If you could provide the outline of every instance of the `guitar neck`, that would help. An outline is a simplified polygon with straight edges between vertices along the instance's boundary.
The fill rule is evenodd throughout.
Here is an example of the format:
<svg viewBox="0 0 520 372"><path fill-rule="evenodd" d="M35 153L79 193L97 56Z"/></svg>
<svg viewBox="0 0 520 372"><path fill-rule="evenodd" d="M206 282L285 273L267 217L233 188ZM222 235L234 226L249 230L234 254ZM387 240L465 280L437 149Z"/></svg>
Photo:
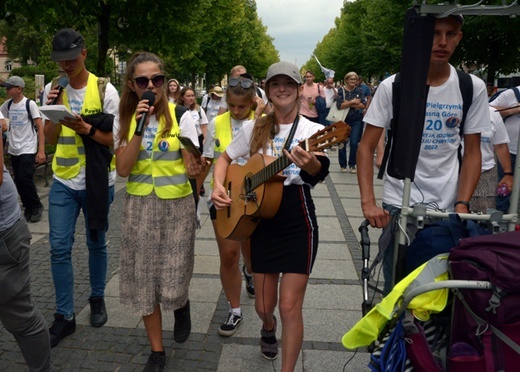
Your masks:
<svg viewBox="0 0 520 372"><path fill-rule="evenodd" d="M350 128L345 122L337 122L315 133L310 137L305 140L299 142L298 145L306 151L321 151L347 139L350 132ZM292 162L283 152L282 155L274 161L256 173L250 176L247 176L244 184L247 193L251 192L290 165Z"/></svg>
<svg viewBox="0 0 520 372"><path fill-rule="evenodd" d="M256 173L249 178L249 184L248 191L252 191L262 184L268 181L272 177L280 172L287 167L292 163L286 155L282 154L282 156L278 158L260 171Z"/></svg>

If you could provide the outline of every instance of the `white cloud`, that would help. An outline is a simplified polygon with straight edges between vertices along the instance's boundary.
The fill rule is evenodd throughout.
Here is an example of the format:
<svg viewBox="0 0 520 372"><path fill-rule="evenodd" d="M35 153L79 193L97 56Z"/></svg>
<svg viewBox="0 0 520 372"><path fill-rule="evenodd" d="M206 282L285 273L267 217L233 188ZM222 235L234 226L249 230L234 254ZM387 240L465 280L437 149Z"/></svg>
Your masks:
<svg viewBox="0 0 520 372"><path fill-rule="evenodd" d="M334 22L335 18L340 16L343 0L257 0L257 12L262 21L268 28L269 35L274 38L274 45L280 53L280 59L296 63L299 67L310 58L318 42L335 26Z"/></svg>

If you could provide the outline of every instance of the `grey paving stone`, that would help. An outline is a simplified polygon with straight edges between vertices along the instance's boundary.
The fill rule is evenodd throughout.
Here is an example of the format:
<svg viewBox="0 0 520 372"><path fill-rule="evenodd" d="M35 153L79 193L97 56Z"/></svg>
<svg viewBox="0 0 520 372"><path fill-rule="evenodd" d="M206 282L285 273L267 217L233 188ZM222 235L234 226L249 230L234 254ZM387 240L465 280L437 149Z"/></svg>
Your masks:
<svg viewBox="0 0 520 372"><path fill-rule="evenodd" d="M362 220L356 176L339 172L336 153L331 153L331 175L313 190L320 228L320 246L314 270L310 278L303 309L305 329L305 336L296 371L341 371L347 360L354 354L344 349L340 341L342 336L361 316L360 306L362 301L358 275L360 265L357 229ZM164 344L167 355L167 371L259 371L280 370L281 357L272 364L260 355L259 341L261 322L254 308L254 302L242 291L241 303L245 320L233 338L225 338L218 335L218 328L227 316L228 307L219 278L219 255L207 209L203 205L201 217L202 228L197 231L195 251L195 269L190 290L193 328L189 340L183 344L173 342L173 314L164 314L163 329ZM88 275L88 254L82 214L78 219L72 256L75 278L74 305L78 326L77 331L51 350L56 371L141 371L150 353L150 346L140 317L120 304L118 279L121 220L124 196L124 179L119 178L116 187L118 191L110 212L110 229L107 235L109 258L106 297L109 320L105 326L98 329L90 327L88 298L90 294ZM31 248L31 267L33 299L49 324L54 320L55 300L50 265L47 215L41 222L29 225L34 237ZM14 339L0 325L0 371L27 371ZM358 352L344 370L353 371L366 369L367 352ZM48 206L48 188L39 187L43 205ZM370 232L373 254L379 231L373 228ZM281 338L283 328L277 308L276 313L279 320L277 336ZM380 196L381 186L376 180L376 194Z"/></svg>

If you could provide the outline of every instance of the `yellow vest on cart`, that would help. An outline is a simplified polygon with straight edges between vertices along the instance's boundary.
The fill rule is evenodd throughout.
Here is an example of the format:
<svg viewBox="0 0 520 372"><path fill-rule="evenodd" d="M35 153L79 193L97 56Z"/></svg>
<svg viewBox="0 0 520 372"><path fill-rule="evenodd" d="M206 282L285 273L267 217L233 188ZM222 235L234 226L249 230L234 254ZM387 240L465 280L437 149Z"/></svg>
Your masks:
<svg viewBox="0 0 520 372"><path fill-rule="evenodd" d="M180 143L177 137L180 133L180 129L175 116L175 105L169 103L169 108L173 123L172 129L168 135L163 136L162 131L165 126L165 119L163 116L159 122L158 130L153 142L151 152L148 152L141 144L138 159L131 172L126 186L126 190L129 194L139 196L145 196L154 191L160 199L172 199L184 197L192 194L192 189L187 176L180 148ZM131 122L128 141L130 141L134 134L136 125L135 114Z"/></svg>

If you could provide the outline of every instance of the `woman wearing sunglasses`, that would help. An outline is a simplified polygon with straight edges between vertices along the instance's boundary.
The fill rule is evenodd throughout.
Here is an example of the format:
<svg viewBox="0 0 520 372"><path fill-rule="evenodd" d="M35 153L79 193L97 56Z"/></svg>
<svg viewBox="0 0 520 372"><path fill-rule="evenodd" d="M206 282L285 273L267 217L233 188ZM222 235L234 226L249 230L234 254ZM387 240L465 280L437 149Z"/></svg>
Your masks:
<svg viewBox="0 0 520 372"><path fill-rule="evenodd" d="M312 269L318 248L318 229L314 205L310 192L311 187L324 179L328 173L329 161L325 154L308 152L296 144L323 128L321 124L311 122L298 114L301 94L301 78L298 67L288 62L278 62L269 67L266 78L266 92L274 111L253 121L248 121L219 158L215 166L212 199L218 211L229 206L232 201L223 185L230 162L241 158L248 159L254 154L261 153L276 157L285 154L292 163L283 172L285 178L281 203L274 218L261 220L250 238L251 246L251 259L255 288L255 309L263 324L261 331L261 353L268 360L276 359L278 352L278 341L276 336L277 320L273 313L278 302L282 325L282 372L293 371L302 346L303 336L303 321L302 308L309 275ZM290 153L284 148L287 141Z"/></svg>
<svg viewBox="0 0 520 372"><path fill-rule="evenodd" d="M252 107L256 104L256 109L259 116L264 109L264 104L262 99L256 96L252 80L244 77L229 78L226 96L228 111L212 120L208 127L207 136L204 148L204 158L210 158L216 161L240 130L245 122L254 119L255 113ZM219 335L228 337L233 336L243 319L240 301L242 284L241 273L239 266L240 253L242 252L244 264L242 270L246 279L246 290L249 297L254 298L255 294L250 261L250 248L249 241L242 242L221 238L216 229L216 208L211 204L210 215L214 229L220 256L220 278L229 306L228 316L224 323L219 327ZM244 159L238 159L236 163L245 164Z"/></svg>
<svg viewBox="0 0 520 372"><path fill-rule="evenodd" d="M141 52L134 55L128 64L120 105L120 125L114 128L114 142L117 172L121 177L128 177L122 222L122 238L120 252L120 294L121 302L136 309L143 318L152 351L144 371L156 371L164 369L166 361L162 337L162 310L174 313L174 341L184 343L190 335L191 326L188 290L194 267L195 206L191 188L188 178L196 178L200 173L204 159L199 163L191 154L180 148L179 134L190 138L195 144L198 139L194 125L179 124L175 116L175 105L169 103L163 88L164 76L162 61L153 53ZM142 99L144 92L154 92L156 101L151 105L149 99ZM145 128L140 136L137 130L137 125L145 116ZM185 114L180 121L191 118Z"/></svg>
<svg viewBox="0 0 520 372"><path fill-rule="evenodd" d="M231 69L228 82L232 84L235 80L232 81L232 79L240 78L240 77L248 79L254 81L253 75L249 74L244 66L240 65L236 65ZM254 84L256 95L262 99L264 103L264 112L259 114L266 114L271 111L270 105L268 104L268 100L265 91L261 88ZM224 98L221 102L220 108L219 109L218 114L223 114L228 110L227 103L225 97L225 92L224 94Z"/></svg>

